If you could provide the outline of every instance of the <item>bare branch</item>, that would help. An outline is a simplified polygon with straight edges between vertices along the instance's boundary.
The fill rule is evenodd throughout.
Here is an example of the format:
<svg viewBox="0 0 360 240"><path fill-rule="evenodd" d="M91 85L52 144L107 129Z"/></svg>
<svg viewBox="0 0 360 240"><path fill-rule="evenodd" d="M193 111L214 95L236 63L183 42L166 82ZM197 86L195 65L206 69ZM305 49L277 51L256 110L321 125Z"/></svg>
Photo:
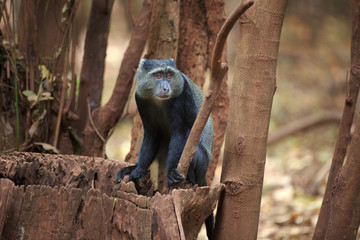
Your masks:
<svg viewBox="0 0 360 240"><path fill-rule="evenodd" d="M132 1L134 0L128 0L128 10L129 16L133 27L134 25L135 27L135 22L136 20L133 13Z"/></svg>
<svg viewBox="0 0 360 240"><path fill-rule="evenodd" d="M212 62L211 75L210 82L207 95L205 97L204 102L200 110L189 136L182 154L178 165L178 169L184 176L186 180L186 178L189 166L196 152L197 147L201 134L213 107L215 100L223 78L228 69L227 64L221 62L222 53L223 51L227 36L235 23L239 18L247 9L253 5L254 1L252 0L248 0L242 2L228 18L225 22L219 33L216 41L212 58Z"/></svg>
<svg viewBox="0 0 360 240"><path fill-rule="evenodd" d="M268 145L275 143L280 140L286 137L306 129L325 123L339 123L341 119L341 112L337 111L326 111L320 116L311 115L302 117L303 118L298 119L276 129L273 133L269 134L268 139Z"/></svg>

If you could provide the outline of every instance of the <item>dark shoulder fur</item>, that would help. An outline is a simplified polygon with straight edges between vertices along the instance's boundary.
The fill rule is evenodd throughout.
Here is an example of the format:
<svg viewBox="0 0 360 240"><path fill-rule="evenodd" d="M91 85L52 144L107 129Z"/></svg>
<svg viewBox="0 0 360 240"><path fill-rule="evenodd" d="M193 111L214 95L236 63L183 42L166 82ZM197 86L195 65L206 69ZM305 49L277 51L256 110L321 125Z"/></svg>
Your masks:
<svg viewBox="0 0 360 240"><path fill-rule="evenodd" d="M182 126L186 128L191 128L197 116L198 112L198 108L194 100L193 93L192 93L188 83L187 83L184 78L184 87L182 93L176 98L174 100L172 107L172 117L174 122L172 123L176 126Z"/></svg>

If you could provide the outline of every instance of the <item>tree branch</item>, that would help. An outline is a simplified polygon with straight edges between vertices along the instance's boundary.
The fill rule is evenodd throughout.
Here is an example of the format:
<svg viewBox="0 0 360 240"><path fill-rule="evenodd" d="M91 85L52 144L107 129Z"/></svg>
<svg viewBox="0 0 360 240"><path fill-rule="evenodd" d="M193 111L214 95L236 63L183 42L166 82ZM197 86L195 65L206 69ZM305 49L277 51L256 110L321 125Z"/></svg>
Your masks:
<svg viewBox="0 0 360 240"><path fill-rule="evenodd" d="M202 132L205 125L210 114L223 78L228 69L227 63L221 62L222 54L227 37L229 33L233 26L240 17L247 9L253 5L254 1L252 0L245 0L234 10L225 22L218 35L216 41L212 58L211 76L208 91L192 129L189 136L182 154L178 165L178 169L184 176L186 180L186 178L189 166L196 152L198 143Z"/></svg>
<svg viewBox="0 0 360 240"><path fill-rule="evenodd" d="M276 129L273 133L269 134L268 139L268 145L269 145L273 144L282 139L286 137L301 131L324 123L339 123L341 119L341 112L335 111L325 111L322 115L318 116L316 116L313 114L298 119Z"/></svg>

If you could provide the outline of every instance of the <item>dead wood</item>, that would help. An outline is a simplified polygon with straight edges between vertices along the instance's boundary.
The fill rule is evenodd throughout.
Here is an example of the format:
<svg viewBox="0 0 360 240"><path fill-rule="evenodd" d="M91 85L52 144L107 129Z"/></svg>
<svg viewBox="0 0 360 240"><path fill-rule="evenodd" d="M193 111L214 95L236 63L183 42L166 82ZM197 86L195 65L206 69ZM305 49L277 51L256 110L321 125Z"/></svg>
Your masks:
<svg viewBox="0 0 360 240"><path fill-rule="evenodd" d="M168 195L162 195L158 193L150 197L138 195L133 182L114 185L115 176L119 169L128 164L100 158L69 155L56 155L33 153L23 153L15 152L8 154L0 154L0 218L0 239L7 239L168 239L182 239L180 233L188 239L196 239L201 225L207 216L213 211L223 185L219 185L212 189L206 187L183 190L174 190Z"/></svg>
<svg viewBox="0 0 360 240"><path fill-rule="evenodd" d="M215 45L212 58L212 62L210 82L209 87L202 106L196 119L187 141L178 165L178 169L184 176L186 180L186 178L189 166L196 152L196 150L201 134L213 107L217 95L224 76L228 68L227 64L221 61L223 51L227 36L235 23L239 18L248 8L252 6L254 2L252 0L248 0L241 3L237 8L228 18L225 22L223 26L218 34Z"/></svg>

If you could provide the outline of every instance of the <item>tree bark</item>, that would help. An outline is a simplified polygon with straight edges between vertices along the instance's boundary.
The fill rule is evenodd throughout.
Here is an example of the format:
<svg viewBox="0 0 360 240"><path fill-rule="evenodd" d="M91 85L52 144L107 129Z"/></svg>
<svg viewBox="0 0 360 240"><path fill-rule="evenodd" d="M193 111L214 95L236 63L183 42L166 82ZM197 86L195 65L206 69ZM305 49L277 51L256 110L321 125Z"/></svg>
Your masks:
<svg viewBox="0 0 360 240"><path fill-rule="evenodd" d="M360 58L360 38L359 40L360 32L360 0L353 0L353 23L352 30L351 53L351 64L350 79L347 88L348 90L346 98L336 144L326 188L320 212L314 234L313 239L324 239L327 231L330 217L330 207L332 199L334 185L337 177L342 168L348 145L350 137L350 132L353 121L359 89L360 82L359 80Z"/></svg>
<svg viewBox="0 0 360 240"><path fill-rule="evenodd" d="M281 30L287 2L286 0L278 0L276 1L256 1L254 5L240 20L240 36L236 64L237 68L231 92L228 122L225 144L224 160L221 181L226 187L220 198L215 227L215 239L256 239L257 235L260 209L261 196L265 164L268 130L273 96L276 89L276 68Z"/></svg>
<svg viewBox="0 0 360 240"><path fill-rule="evenodd" d="M93 125L90 120L84 129L83 154L90 156L105 156L104 148L109 131L113 128L119 119L127 102L133 81L134 74L139 62L146 43L149 31L149 22L151 14L150 9L151 0L144 0L143 7L134 27L134 31L120 67L119 73L117 79L112 95L109 101L102 107L95 109L91 115L93 120Z"/></svg>
<svg viewBox="0 0 360 240"><path fill-rule="evenodd" d="M354 132L349 147L349 151L347 160L337 177L331 190L332 197L330 199L330 211L329 220L326 232L325 239L356 239L360 221L360 146L360 114L358 114ZM358 70L358 77L360 73L360 67Z"/></svg>
<svg viewBox="0 0 360 240"><path fill-rule="evenodd" d="M108 38L110 26L110 18L114 0L105 1L101 0L93 0L91 6L89 21L86 34L83 59L80 78L80 82L77 112L79 116L79 120L74 124L78 133L81 133L89 120L88 116L87 105L90 104L91 110L100 107L103 84L103 80L105 68L105 62Z"/></svg>
<svg viewBox="0 0 360 240"><path fill-rule="evenodd" d="M137 194L133 183L122 183L114 186L114 179L118 170L126 164L106 159L71 155L55 155L32 153L0 154L0 216L0 239L122 239L186 239L196 239L200 228L204 220L213 210L223 187L220 183L214 188L204 187L195 189L175 190L169 195L142 196Z"/></svg>

